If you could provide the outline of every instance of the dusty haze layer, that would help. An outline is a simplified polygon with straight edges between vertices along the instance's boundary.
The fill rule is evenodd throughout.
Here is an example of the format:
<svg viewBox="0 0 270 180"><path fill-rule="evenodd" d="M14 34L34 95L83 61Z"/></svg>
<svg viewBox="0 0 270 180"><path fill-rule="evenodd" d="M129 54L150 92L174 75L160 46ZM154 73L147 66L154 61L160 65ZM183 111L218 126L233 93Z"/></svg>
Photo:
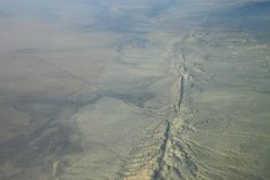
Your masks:
<svg viewBox="0 0 270 180"><path fill-rule="evenodd" d="M261 0L242 0L236 2L232 0L106 0L50 0L46 1L36 0L0 0L0 180L101 180L105 179L120 180L176 180L180 179L201 180L270 180L270 111L270 2Z"/></svg>

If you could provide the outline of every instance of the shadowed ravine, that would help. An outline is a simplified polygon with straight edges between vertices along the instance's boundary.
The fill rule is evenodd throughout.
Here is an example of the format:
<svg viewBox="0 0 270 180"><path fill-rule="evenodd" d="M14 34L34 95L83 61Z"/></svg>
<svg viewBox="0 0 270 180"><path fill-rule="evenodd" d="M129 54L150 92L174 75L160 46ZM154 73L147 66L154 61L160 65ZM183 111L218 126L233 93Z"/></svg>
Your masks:
<svg viewBox="0 0 270 180"><path fill-rule="evenodd" d="M196 163L192 159L192 151L190 145L181 139L180 131L193 131L187 128L182 121L181 116L185 116L181 111L181 106L183 102L185 96L184 91L185 80L191 79L186 66L186 57L181 50L179 55L180 59L171 58L172 69L170 71L175 72L171 74L175 77L175 83L172 84L172 88L173 90L171 95L174 100L171 105L171 109L168 116L169 120L165 120L162 123L163 128L158 127L154 128L154 131L151 133L153 137L147 141L151 142L157 138L160 138L159 143L154 144L155 148L157 152L150 152L147 154L154 154L154 158L148 159L146 155L145 158L139 159L139 163L135 160L136 164L132 165L139 167L134 173L134 169L127 169L126 176L124 172L122 179L159 179L161 180L170 178L173 179L179 179L194 178L198 177L198 169ZM184 45L184 39L188 36L184 36L183 40L180 40L180 44L178 41L172 46L176 46L179 44ZM149 147L145 147L141 148L141 151L149 151ZM177 48L175 48L173 53L178 53ZM168 57L175 57L177 56L169 54ZM172 165L176 163L180 163L180 166ZM149 170L147 172L146 169L150 166ZM156 130L159 128L159 131ZM133 158L136 159L136 156Z"/></svg>

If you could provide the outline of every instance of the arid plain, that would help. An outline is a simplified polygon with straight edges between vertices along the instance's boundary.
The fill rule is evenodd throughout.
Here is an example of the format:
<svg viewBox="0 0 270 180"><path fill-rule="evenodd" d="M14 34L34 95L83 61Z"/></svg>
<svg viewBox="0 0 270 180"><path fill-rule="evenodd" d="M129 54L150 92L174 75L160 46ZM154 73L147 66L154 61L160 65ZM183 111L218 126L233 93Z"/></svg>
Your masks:
<svg viewBox="0 0 270 180"><path fill-rule="evenodd" d="M270 3L266 1L198 0L82 0L52 1L16 0L12 2L3 0L0 10L0 180L11 180L152 180L266 180L270 178L269 168L270 164L270 27Z"/></svg>

